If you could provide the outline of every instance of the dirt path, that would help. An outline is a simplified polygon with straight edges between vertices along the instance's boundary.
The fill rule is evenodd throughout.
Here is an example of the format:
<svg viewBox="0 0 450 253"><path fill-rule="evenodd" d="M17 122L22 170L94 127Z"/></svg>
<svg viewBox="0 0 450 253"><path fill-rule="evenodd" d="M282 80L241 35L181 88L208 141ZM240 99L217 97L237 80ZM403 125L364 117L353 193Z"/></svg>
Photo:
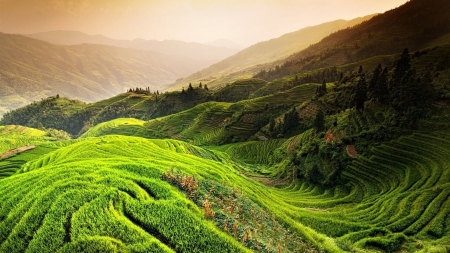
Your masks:
<svg viewBox="0 0 450 253"><path fill-rule="evenodd" d="M245 176L254 180L262 183L267 186L274 187L278 185L284 185L288 184L288 181L284 179L275 179L275 180L268 177L258 176L252 175L247 173L243 173Z"/></svg>
<svg viewBox="0 0 450 253"><path fill-rule="evenodd" d="M33 145L31 146L26 146L14 149L6 152L0 155L0 160L5 159L14 155L15 154L23 152L34 149L37 147Z"/></svg>

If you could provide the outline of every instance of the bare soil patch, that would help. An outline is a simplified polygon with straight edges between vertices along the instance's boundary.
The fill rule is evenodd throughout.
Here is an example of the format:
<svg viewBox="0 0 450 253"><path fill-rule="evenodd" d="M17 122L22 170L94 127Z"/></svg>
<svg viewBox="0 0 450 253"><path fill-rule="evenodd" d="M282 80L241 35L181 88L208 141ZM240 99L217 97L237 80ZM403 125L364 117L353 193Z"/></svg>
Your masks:
<svg viewBox="0 0 450 253"><path fill-rule="evenodd" d="M0 160L5 159L14 155L15 154L23 152L34 149L37 147L33 145L29 146L26 146L14 149L6 152L0 155Z"/></svg>
<svg viewBox="0 0 450 253"><path fill-rule="evenodd" d="M359 155L354 146L355 145L347 145L346 148L346 150L349 156L353 158L358 158L359 156Z"/></svg>
<svg viewBox="0 0 450 253"><path fill-rule="evenodd" d="M246 173L243 174L246 176L254 180L262 183L267 186L272 187L274 187L280 185L286 185L288 184L288 180L284 179L272 179L268 177L258 176L251 175Z"/></svg>

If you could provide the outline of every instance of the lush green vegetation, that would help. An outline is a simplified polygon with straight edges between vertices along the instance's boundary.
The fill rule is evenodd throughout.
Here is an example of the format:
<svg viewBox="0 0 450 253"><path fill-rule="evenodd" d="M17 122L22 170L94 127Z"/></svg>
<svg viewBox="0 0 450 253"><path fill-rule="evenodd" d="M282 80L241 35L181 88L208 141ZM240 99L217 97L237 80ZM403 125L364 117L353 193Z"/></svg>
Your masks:
<svg viewBox="0 0 450 253"><path fill-rule="evenodd" d="M448 3L440 0L426 5L424 0L412 0L403 6L355 27L337 32L293 57L282 66L258 73L256 78L243 79L213 90L204 83L190 83L177 91L164 93L148 88L133 87L126 93L92 104L54 96L5 114L0 127L0 252L318 252L450 252L450 245L450 56L450 46L444 44L448 30ZM429 15L435 9L434 17L417 26L420 33L405 28ZM392 51L415 39L412 54L406 49ZM68 133L81 138L71 140ZM386 36L388 44L379 41ZM336 66L332 63L347 63Z"/></svg>
<svg viewBox="0 0 450 253"><path fill-rule="evenodd" d="M277 147L288 150L291 139L282 145L275 141L235 144L209 151L179 141L147 139L114 135L61 142L41 144L35 149L7 159L8 162L22 161L16 174L0 180L1 198L0 212L1 250L10 252L35 251L81 251L93 248L103 251L144 251L217 252L227 248L231 251L247 251L240 243L249 249L265 252L266 247L271 252L289 252L296 247L317 248L330 252L373 250L395 251L401 249L408 251L433 249L446 252L449 238L448 201L449 194L447 166L449 162L450 136L445 131L427 132L402 137L371 150L367 154L352 160L350 166L342 172L341 184L330 188L324 188L299 179L289 181L285 188L272 188L250 178L270 184L270 180L261 180L255 177L248 178L242 173L255 172L255 165L251 166L234 159L256 163L268 163L261 153L271 155ZM191 176L199 183L198 191L191 194L178 184L169 185L161 176L168 172L180 178ZM181 234L173 231L190 231ZM245 158L234 154L246 154Z"/></svg>

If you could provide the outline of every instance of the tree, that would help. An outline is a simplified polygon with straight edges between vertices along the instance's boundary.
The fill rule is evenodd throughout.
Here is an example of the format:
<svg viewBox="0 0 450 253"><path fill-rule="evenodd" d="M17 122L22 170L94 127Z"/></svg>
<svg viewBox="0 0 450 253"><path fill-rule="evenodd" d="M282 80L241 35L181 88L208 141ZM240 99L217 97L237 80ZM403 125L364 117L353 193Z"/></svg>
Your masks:
<svg viewBox="0 0 450 253"><path fill-rule="evenodd" d="M272 134L274 132L276 123L273 117L271 117L269 125L269 132Z"/></svg>
<svg viewBox="0 0 450 253"><path fill-rule="evenodd" d="M366 86L367 86L366 82L365 77L366 76L362 75L359 80L356 86L355 98L354 99L355 105L357 110L363 110L364 108L364 104L367 99L367 90Z"/></svg>
<svg viewBox="0 0 450 253"><path fill-rule="evenodd" d="M361 75L363 72L363 68L361 64L358 71L358 75Z"/></svg>
<svg viewBox="0 0 450 253"><path fill-rule="evenodd" d="M321 132L325 130L325 117L323 112L320 108L317 112L314 122L314 128L315 128L317 132Z"/></svg>
<svg viewBox="0 0 450 253"><path fill-rule="evenodd" d="M325 79L324 79L321 86L317 88L316 93L318 96L322 96L326 94L327 92L326 83Z"/></svg>
<svg viewBox="0 0 450 253"><path fill-rule="evenodd" d="M326 94L327 92L327 88L325 78L322 83L322 84L321 88L322 94Z"/></svg>
<svg viewBox="0 0 450 253"><path fill-rule="evenodd" d="M204 88L205 90L209 90L207 85L205 83Z"/></svg>
<svg viewBox="0 0 450 253"><path fill-rule="evenodd" d="M372 77L369 82L367 88L367 97L369 100L373 98L373 94L374 92L375 94L376 90L380 76L383 70L381 66L381 64L379 64L375 69L373 72Z"/></svg>
<svg viewBox="0 0 450 253"><path fill-rule="evenodd" d="M283 133L286 133L297 126L298 126L299 121L300 119L296 110L295 105L293 108L286 113L284 114L283 121Z"/></svg>
<svg viewBox="0 0 450 253"><path fill-rule="evenodd" d="M193 91L193 88L191 83L189 83L189 86L187 91L189 92Z"/></svg>
<svg viewBox="0 0 450 253"><path fill-rule="evenodd" d="M202 88L202 83L200 81L199 88Z"/></svg>

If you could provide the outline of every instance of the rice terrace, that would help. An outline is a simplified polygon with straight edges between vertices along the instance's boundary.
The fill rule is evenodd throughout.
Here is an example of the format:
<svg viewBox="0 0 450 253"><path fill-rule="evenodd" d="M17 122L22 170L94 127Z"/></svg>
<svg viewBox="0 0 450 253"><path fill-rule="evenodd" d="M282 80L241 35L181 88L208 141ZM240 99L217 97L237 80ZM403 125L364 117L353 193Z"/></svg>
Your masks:
<svg viewBox="0 0 450 253"><path fill-rule="evenodd" d="M323 1L319 14L315 1L245 1L224 3L220 1L118 1L111 3L79 1L43 1L40 5L30 0L0 1L0 192L0 253L77 252L265 252L269 253L324 252L450 252L450 14L450 2L446 0L374 1ZM221 36L232 38L239 43L226 39L212 40Z"/></svg>

